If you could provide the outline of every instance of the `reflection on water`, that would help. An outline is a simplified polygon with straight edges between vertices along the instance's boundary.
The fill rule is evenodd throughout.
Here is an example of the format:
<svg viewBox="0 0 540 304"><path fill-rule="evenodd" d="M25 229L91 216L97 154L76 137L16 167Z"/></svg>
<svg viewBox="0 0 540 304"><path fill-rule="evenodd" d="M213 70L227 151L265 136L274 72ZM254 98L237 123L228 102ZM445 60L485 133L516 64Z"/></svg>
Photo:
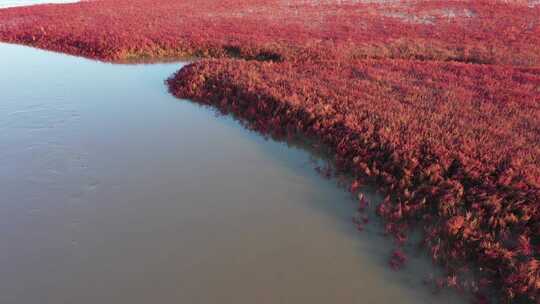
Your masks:
<svg viewBox="0 0 540 304"><path fill-rule="evenodd" d="M211 110L172 98L162 82L182 65L178 63L147 65L113 65L17 46L0 44L0 93L0 183L2 190L0 201L0 303L92 303L311 303L460 303L452 294L434 295L420 283L428 268L426 261L416 257L404 272L392 272L387 265L390 242L372 227L371 232L357 233L350 219L355 206L346 193L314 172L307 152L262 138L245 130L230 118L215 116Z"/></svg>

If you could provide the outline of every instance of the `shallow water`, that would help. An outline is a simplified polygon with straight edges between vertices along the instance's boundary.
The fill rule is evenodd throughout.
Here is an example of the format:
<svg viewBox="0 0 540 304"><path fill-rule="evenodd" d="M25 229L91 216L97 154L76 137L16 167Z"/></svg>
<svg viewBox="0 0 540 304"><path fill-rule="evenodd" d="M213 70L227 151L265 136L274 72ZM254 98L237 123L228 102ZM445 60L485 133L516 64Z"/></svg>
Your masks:
<svg viewBox="0 0 540 304"><path fill-rule="evenodd" d="M418 255L400 272L391 271L387 265L391 243L374 223L367 232L358 233L350 220L356 206L344 190L314 172L309 152L263 138L245 129L229 117L217 117L212 110L173 97L167 93L164 80L183 65L179 63L147 65L113 65L14 45L0 44L0 169L1 194L0 201L0 303L117 303L338 303L461 303L462 299L451 293L434 294L420 282L432 270L427 260Z"/></svg>

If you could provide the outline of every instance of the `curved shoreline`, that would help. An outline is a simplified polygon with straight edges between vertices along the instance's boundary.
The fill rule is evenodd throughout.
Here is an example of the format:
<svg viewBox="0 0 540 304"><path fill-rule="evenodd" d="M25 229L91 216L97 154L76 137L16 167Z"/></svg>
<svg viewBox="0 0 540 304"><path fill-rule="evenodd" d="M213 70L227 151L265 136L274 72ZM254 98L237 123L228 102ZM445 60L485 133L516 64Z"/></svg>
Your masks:
<svg viewBox="0 0 540 304"><path fill-rule="evenodd" d="M506 225L513 225L517 229L519 220L511 214L520 210L507 208L532 208L540 193L533 185L524 186L521 179L508 182L510 166L498 176L493 176L492 167L485 167L483 173L473 160L466 157L459 160L443 156L449 152L435 150L434 146L423 143L417 148L426 149L409 151L394 140L399 137L399 131L393 130L394 134L385 132L384 127L375 127L383 121L365 119L358 125L352 124L346 114L349 109L339 110L342 105L337 98L318 103L310 93L317 95L316 87L321 84L304 73L296 74L285 68L283 72L274 67L278 64L256 63L230 60L230 61L201 61L190 65L181 70L168 81L174 95L214 106L226 113L232 113L260 132L283 136L301 134L315 139L334 150L338 170L352 172L361 184L366 180L375 181L387 198L378 208L378 212L387 221L387 231L395 236L398 244L406 241L406 231L412 227L422 227L425 234L425 243L430 249L433 259L446 267L450 274L446 285L479 292L483 287L465 279L454 282L455 277L466 278L468 271L479 272L484 279L495 280L493 286L511 285L507 277L515 279L512 283L517 284L519 272L529 268L526 261L515 269L516 260L522 259L525 248L514 247L515 253L500 240L498 233L504 233ZM310 79L316 84L303 82L307 89L304 98L293 99L290 94L301 94L298 87L278 87L284 75L292 75L293 79ZM526 230L519 230L509 237L530 242ZM505 205L500 206L500 215L493 212L493 199L505 200ZM489 226L494 216L504 216L500 226ZM384 115L376 109L368 109L364 114ZM504 275L494 276L492 271L499 271ZM475 67L480 71L491 68L487 67ZM354 183L350 188L355 193L357 187ZM511 77L526 77L517 73ZM524 276L521 284L528 284ZM328 98L332 93L317 98ZM314 79L323 75L312 74ZM540 84L540 78L535 78L535 82ZM329 86L337 84L328 81ZM445 64L451 67L455 64Z"/></svg>
<svg viewBox="0 0 540 304"><path fill-rule="evenodd" d="M523 24L539 9L499 4L490 6L490 2L466 3L448 2L456 12L466 9L485 15L486 19L467 15L454 17L455 22L439 11L447 2L419 3L403 19L355 12L350 14L335 5L319 8L304 6L306 18L330 9L343 19L326 16L325 24L335 31L329 40L327 30L291 22L282 24L268 19L258 22L245 16L246 23L233 28L234 17L204 17L205 10L221 13L224 9L216 5L203 9L185 5L198 16L185 22L191 32L179 38L169 31L151 30L130 36L126 28L102 28L113 32L107 36L100 32L84 32L89 20L66 27L49 18L66 12L84 19L84 9L99 14L101 4L91 3L0 11L0 40L28 45L108 61L145 57L171 57L191 55L220 58L216 60L202 60L182 69L168 81L172 93L179 97L189 98L233 113L261 132L283 136L300 133L316 139L335 150L337 169L354 173L361 183L364 179L375 180L389 196L379 207L379 213L388 222L387 229L403 243L409 225L422 225L426 235L425 242L435 260L444 263L449 271L448 285L481 293L485 286L499 287L506 298L534 301L540 297L539 235L540 231L540 170L539 159L540 127L535 119L540 116L540 80L537 69L539 58L533 49L539 46L540 25L506 30L505 24ZM426 11L427 7L440 27L440 33L429 32L431 19L407 19ZM364 26L375 33L356 33L350 26L362 16L373 22ZM475 273L481 267L478 281L459 280L466 266ZM162 0L165 28L176 25L167 10L170 3ZM350 7L396 10L397 6L355 4ZM124 19L112 16L110 20L129 23L145 12L137 11ZM490 36L472 38L460 45L455 38L480 33ZM102 3L104 8L126 6L128 2ZM488 21L493 18L511 18L498 26ZM277 12L288 18L293 11L277 7ZM227 28L233 30L232 40L221 38ZM29 20L17 21L20 14L26 14ZM253 1L270 11L274 7ZM480 29L467 28L479 21ZM260 29L263 22L269 22L268 29ZM260 12L253 17L266 16L269 12ZM141 7L149 3L139 0Z"/></svg>

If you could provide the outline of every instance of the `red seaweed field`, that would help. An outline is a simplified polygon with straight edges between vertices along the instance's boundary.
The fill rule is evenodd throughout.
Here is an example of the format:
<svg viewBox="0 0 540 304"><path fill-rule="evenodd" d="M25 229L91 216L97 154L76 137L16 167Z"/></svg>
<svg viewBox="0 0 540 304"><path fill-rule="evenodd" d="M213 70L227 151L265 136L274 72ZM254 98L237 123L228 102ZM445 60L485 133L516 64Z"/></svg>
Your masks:
<svg viewBox="0 0 540 304"><path fill-rule="evenodd" d="M231 113L258 131L280 137L302 136L329 147L333 153L336 169L355 177L350 189L355 194L361 184L376 184L385 199L376 209L399 246L407 241L407 231L418 227L423 233L423 245L435 261L446 268L449 276L436 283L475 293L479 303L488 303L484 293L500 289L501 302L540 303L540 1L369 1L347 0L182 0L104 0L62 5L46 5L0 10L0 40L108 61L192 57L201 59L179 71L167 81L172 94L216 107L224 113ZM406 255L398 248L392 253L391 266L399 269L406 261Z"/></svg>

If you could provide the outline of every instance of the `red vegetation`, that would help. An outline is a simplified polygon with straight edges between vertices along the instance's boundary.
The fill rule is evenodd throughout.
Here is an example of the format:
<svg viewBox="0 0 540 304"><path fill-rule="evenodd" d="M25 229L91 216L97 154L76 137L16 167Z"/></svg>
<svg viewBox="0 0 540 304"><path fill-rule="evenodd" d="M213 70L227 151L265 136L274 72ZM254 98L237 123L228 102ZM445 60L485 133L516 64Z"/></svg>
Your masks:
<svg viewBox="0 0 540 304"><path fill-rule="evenodd" d="M0 10L0 40L31 45L47 49L106 60L128 59L133 57L234 56L249 59L267 59L274 60L392 58L429 60L450 60L479 63L497 63L527 66L540 65L540 54L537 47L540 43L540 5L534 5L534 0L528 1L380 1L336 0L199 0L180 1L167 0L101 0L62 5L48 5Z"/></svg>
<svg viewBox="0 0 540 304"><path fill-rule="evenodd" d="M334 151L337 170L353 174L356 179L349 188L355 193L363 183L375 182L387 197L377 208L378 214L386 220L386 230L395 236L399 246L407 240L406 231L413 225L420 225L425 235L425 245L435 260L446 266L451 274L441 285L462 286L458 278L467 270L477 275L477 280L467 285L480 294L487 287L497 287L508 300L540 302L540 51L540 6L537 1L410 1L304 0L188 0L103 0L64 5L51 5L0 10L0 40L22 44L105 60L120 60L145 57L214 57L219 59L199 61L182 69L168 81L172 94L217 107L224 112L230 112L261 132L283 137L300 135L315 139ZM363 212L369 206L363 197L359 197L359 218L354 218L359 230L369 221ZM400 268L406 259L400 250L391 257L391 267Z"/></svg>
<svg viewBox="0 0 540 304"><path fill-rule="evenodd" d="M235 114L257 130L280 136L304 134L334 149L337 169L353 173L356 177L374 180L388 196L378 208L378 213L388 222L387 230L400 238L411 224L421 223L425 233L425 242L435 259L454 272L473 261L479 274L503 289L508 297L522 296L537 300L540 284L538 267L540 219L540 76L506 67L453 63L389 60L364 60L346 63L332 62L310 64L274 63L233 60L210 60L197 62L179 71L169 82L172 92L178 96L217 106L220 110ZM359 196L360 211L365 208L364 198ZM354 182L350 187L356 191L359 182Z"/></svg>
<svg viewBox="0 0 540 304"><path fill-rule="evenodd" d="M389 264L392 269L397 270L401 269L405 265L407 258L404 252L398 249L397 249L393 251L389 261Z"/></svg>

